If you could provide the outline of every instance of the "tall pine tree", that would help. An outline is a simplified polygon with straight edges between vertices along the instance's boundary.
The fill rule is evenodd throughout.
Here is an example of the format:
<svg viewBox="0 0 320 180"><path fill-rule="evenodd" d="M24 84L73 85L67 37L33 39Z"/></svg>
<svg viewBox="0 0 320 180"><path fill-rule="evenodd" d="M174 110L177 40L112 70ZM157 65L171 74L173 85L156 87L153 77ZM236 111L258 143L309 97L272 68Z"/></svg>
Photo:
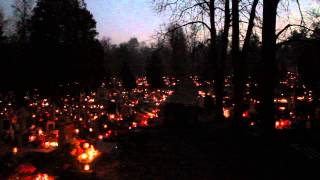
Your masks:
<svg viewBox="0 0 320 180"><path fill-rule="evenodd" d="M103 50L97 39L96 23L91 13L86 9L85 4L81 3L77 0L39 0L34 10L34 13L31 19L30 29L31 35L30 36L34 54L35 54L34 59L31 64L32 78L38 80L36 85L40 85L43 87L49 87L51 91L59 83L79 82L85 86L92 85L96 85L102 77L103 68L102 64L103 56ZM45 78L45 82L41 80ZM42 78L36 78L40 76Z"/></svg>

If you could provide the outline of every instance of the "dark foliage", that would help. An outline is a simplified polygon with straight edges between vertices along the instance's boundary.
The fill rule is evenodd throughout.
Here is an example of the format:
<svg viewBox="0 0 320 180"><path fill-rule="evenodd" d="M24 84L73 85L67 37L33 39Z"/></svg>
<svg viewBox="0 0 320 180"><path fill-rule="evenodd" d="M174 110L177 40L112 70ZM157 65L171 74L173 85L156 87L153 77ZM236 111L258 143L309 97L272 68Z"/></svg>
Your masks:
<svg viewBox="0 0 320 180"><path fill-rule="evenodd" d="M94 86L103 77L103 67L102 65L103 51L101 46L95 38L97 34L96 29L96 23L92 15L88 10L81 6L77 0L73 0L69 1L65 0L52 1L46 0L39 0L34 10L34 14L31 19L30 26L30 35L32 51L32 55L30 61L26 64L29 70L30 82L34 82L33 87L38 85L42 88L51 91L60 83L74 82L78 82L86 86Z"/></svg>
<svg viewBox="0 0 320 180"><path fill-rule="evenodd" d="M168 29L169 33L170 32L168 36L170 46L172 50L172 61L171 59L172 66L172 70L173 74L177 77L182 77L186 72L185 73L186 67L185 69L187 58L187 47L186 36L182 28L175 29L180 25L171 25Z"/></svg>
<svg viewBox="0 0 320 180"><path fill-rule="evenodd" d="M316 94L319 95L320 86L319 81L319 69L320 65L319 58L320 42L319 40L308 43L304 43L304 45L300 50L301 54L298 57L298 69L301 74L304 81L308 87L316 91Z"/></svg>
<svg viewBox="0 0 320 180"><path fill-rule="evenodd" d="M163 72L163 68L160 53L160 49L158 49L153 52L149 61L147 64L146 71L147 75L147 79L150 84L152 88L159 88L163 87L163 78L162 80Z"/></svg>
<svg viewBox="0 0 320 180"><path fill-rule="evenodd" d="M2 11L0 9L0 43L3 43L4 39L3 31L4 25L4 19Z"/></svg>
<svg viewBox="0 0 320 180"><path fill-rule="evenodd" d="M123 82L123 86L127 89L132 89L136 87L136 81L135 77L130 68L128 65L128 63L123 63L121 73L121 77Z"/></svg>

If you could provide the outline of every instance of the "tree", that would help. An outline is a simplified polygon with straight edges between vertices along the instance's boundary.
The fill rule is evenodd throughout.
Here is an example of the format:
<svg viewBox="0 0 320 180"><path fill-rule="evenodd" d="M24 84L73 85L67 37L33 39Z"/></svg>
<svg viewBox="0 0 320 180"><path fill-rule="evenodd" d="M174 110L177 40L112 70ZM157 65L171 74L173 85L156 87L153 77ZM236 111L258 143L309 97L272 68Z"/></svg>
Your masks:
<svg viewBox="0 0 320 180"><path fill-rule="evenodd" d="M40 85L44 88L51 91L57 84L71 82L75 81L80 83L85 86L93 85L97 85L103 76L103 67L102 62L103 54L103 50L100 44L96 38L97 33L96 28L96 23L91 13L77 0L59 0L55 1L47 0L39 0L34 8L33 15L31 19L30 29L31 33L30 37L33 48L34 58L35 60L30 63L30 67L32 75L32 79L36 79L37 85ZM45 78L45 82L41 80ZM38 78L40 73L41 78Z"/></svg>
<svg viewBox="0 0 320 180"><path fill-rule="evenodd" d="M224 73L217 73L217 69L219 69L219 62L218 57L216 40L217 32L216 24L218 24L216 18L217 10L221 10L224 11L223 8L216 6L217 0L194 0L190 1L178 0L174 1L160 0L154 0L155 6L156 4L156 9L160 12L166 11L167 9L171 9L172 13L172 19L174 24L180 24L175 29L183 28L192 25L197 25L201 29L205 31L209 32L209 37L204 37L208 39L209 44L208 53L208 60L207 67L210 67L210 73L203 73L207 75L207 79L213 80L214 78L216 81L214 85L218 87L216 93L216 119L223 119L223 109L222 104L223 94L221 91L224 82L220 80Z"/></svg>
<svg viewBox="0 0 320 180"><path fill-rule="evenodd" d="M232 3L232 15L233 13L232 20L232 49L231 53L234 73L233 81L234 87L234 99L235 109L233 121L233 124L236 129L243 127L241 121L244 104L243 100L244 90L245 66L245 59L247 58L249 51L253 28L254 28L254 22L256 14L256 8L258 4L259 0L254 0L251 8L248 26L245 37L243 46L240 52L240 41L239 37L240 35L239 22L240 24L239 17L239 1L233 0Z"/></svg>
<svg viewBox="0 0 320 180"><path fill-rule="evenodd" d="M241 92L237 92L238 90L242 90L241 86L242 86L241 78L242 74L241 69L242 71L242 62L239 61L243 59L239 59L240 51L240 41L239 37L240 33L239 24L239 1L237 0L232 0L232 50L231 52L233 65L234 75L234 82L233 80L234 88L234 95L235 109L234 116L233 121L234 119L233 126L238 127L234 125L239 125L240 123L239 118L241 113L242 99L243 97Z"/></svg>
<svg viewBox="0 0 320 180"><path fill-rule="evenodd" d="M121 44L118 50L118 57L120 61L122 64L120 75L122 79L123 83L123 86L127 89L132 89L136 87L136 79L129 65L130 53L129 49L128 44Z"/></svg>
<svg viewBox="0 0 320 180"><path fill-rule="evenodd" d="M128 42L128 48L133 51L138 49L139 47L139 42L137 38L135 37L131 38L130 39Z"/></svg>
<svg viewBox="0 0 320 180"><path fill-rule="evenodd" d="M163 72L163 68L161 59L161 55L160 53L161 49L157 49L153 51L151 57L147 63L146 71L147 75L147 79L150 84L152 88L159 88L163 87L163 78L162 80Z"/></svg>
<svg viewBox="0 0 320 180"><path fill-rule="evenodd" d="M314 33L317 33L317 27L314 27L314 31L309 38L304 29L299 30L301 31L294 30L289 38L290 44L282 48L283 49L287 50L285 55L290 57L287 58L290 62L298 67L298 71L300 74L308 89L312 89L314 91L315 99L319 99L318 98L320 94L319 78L318 74L319 74L318 68L320 64L318 60L318 53L320 49L320 40L316 38L318 36L314 36Z"/></svg>
<svg viewBox="0 0 320 180"><path fill-rule="evenodd" d="M224 28L221 35L221 39L220 44L221 42L220 56L216 61L216 76L215 74L216 80L215 86L216 88L216 100L217 114L217 118L222 120L223 118L222 114L223 110L222 108L223 106L224 86L224 82L225 72L227 53L228 55L229 32L231 19L230 8L230 2L229 0L225 0L224 3Z"/></svg>
<svg viewBox="0 0 320 180"><path fill-rule="evenodd" d="M121 73L121 77L123 82L123 86L127 89L132 89L136 87L136 81L135 77L130 68L128 65L127 61L123 62Z"/></svg>
<svg viewBox="0 0 320 180"><path fill-rule="evenodd" d="M32 14L32 10L34 6L34 0L15 0L15 2L13 6L12 6L14 10L15 16L17 19L16 25L17 33L19 41L25 43L28 41L29 33L28 28L29 30L29 22L31 18Z"/></svg>
<svg viewBox="0 0 320 180"><path fill-rule="evenodd" d="M0 53L1 57L0 66L0 83L4 85L7 85L7 81L5 77L6 77L6 70L7 60L7 56L5 48L5 38L4 33L3 31L5 22L4 21L4 17L1 7L0 10ZM3 86L1 89L0 90L3 90Z"/></svg>
<svg viewBox="0 0 320 180"><path fill-rule="evenodd" d="M0 10L0 44L3 43L4 39L4 31L3 33L4 25L4 16L1 8Z"/></svg>
<svg viewBox="0 0 320 180"><path fill-rule="evenodd" d="M185 35L182 29L180 28L176 28L180 26L178 25L171 25L168 29L169 35L168 36L170 46L172 50L172 59L171 57L172 69L173 73L176 77L180 78L184 77L185 73L185 69L187 56L187 44Z"/></svg>
<svg viewBox="0 0 320 180"><path fill-rule="evenodd" d="M256 78L254 80L256 81L259 77L259 68L261 61L261 42L258 35L256 34L252 34L252 35L247 46L250 50L249 52L248 50L246 55L243 54L244 52L242 47L241 56L241 58L244 58L244 63L245 67L243 67L244 71L248 73L248 75L252 75L252 78Z"/></svg>
<svg viewBox="0 0 320 180"><path fill-rule="evenodd" d="M105 69L109 76L113 73L112 70L116 70L117 68L113 65L115 65L113 54L114 56L113 50L113 46L110 38L103 37L100 41L100 43L103 49L104 53L104 60L103 64Z"/></svg>
<svg viewBox="0 0 320 180"><path fill-rule="evenodd" d="M319 81L317 77L318 71L317 67L319 66L318 59L317 55L320 48L319 39L319 28L319 22L320 12L317 10L312 10L308 13L309 15L310 23L305 24L302 14L302 18L301 24L289 24L285 26L282 30L278 32L277 37L285 33L289 29L291 29L291 34L284 40L278 43L277 47L280 52L281 57L278 59L284 59L287 61L282 63L284 63L298 67L298 71L302 77L308 88L309 88L315 91L315 99L319 99L316 97L319 96Z"/></svg>
<svg viewBox="0 0 320 180"><path fill-rule="evenodd" d="M275 123L274 116L274 89L277 81L276 76L277 73L276 70L276 22L277 8L280 0L263 0L263 16L262 39L262 74L260 82L261 98L261 106L260 117L262 121L262 126L267 134L272 133L274 129L274 121Z"/></svg>
<svg viewBox="0 0 320 180"><path fill-rule="evenodd" d="M129 56L126 60L129 64L128 64L132 71L134 75L141 75L144 73L145 63L145 59L141 56L141 52L140 43L137 38L133 37L134 38L130 38L130 39L127 43L127 45Z"/></svg>

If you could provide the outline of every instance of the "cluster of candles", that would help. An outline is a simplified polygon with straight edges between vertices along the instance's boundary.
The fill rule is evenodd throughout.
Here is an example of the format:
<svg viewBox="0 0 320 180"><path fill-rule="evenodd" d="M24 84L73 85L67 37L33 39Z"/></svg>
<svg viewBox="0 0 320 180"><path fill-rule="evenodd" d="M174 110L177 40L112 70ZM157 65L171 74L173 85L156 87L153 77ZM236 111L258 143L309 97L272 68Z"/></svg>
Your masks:
<svg viewBox="0 0 320 180"><path fill-rule="evenodd" d="M94 145L91 144L87 142L82 142L81 144L80 140L75 140L74 144L75 148L71 151L71 155L75 157L78 161L79 162L81 167L83 167L83 171L87 172L91 171L91 164L100 154L100 152L96 149L95 149Z"/></svg>
<svg viewBox="0 0 320 180"><path fill-rule="evenodd" d="M280 115L275 123L275 129L284 129L291 128L292 124L297 121L298 114L300 114L296 108L299 104L309 104L313 102L313 92L307 88L300 78L298 73L292 72L287 72L285 78L281 79L279 85L279 91L277 92L277 96L274 100L278 114ZM310 116L305 114L302 120L309 120Z"/></svg>
<svg viewBox="0 0 320 180"><path fill-rule="evenodd" d="M277 88L277 93L274 102L277 112L278 117L275 123L275 129L284 129L292 127L292 122L296 120L296 105L300 103L310 103L314 100L312 91L308 90L301 80L297 72L287 72L286 76L280 80L279 86ZM257 92L258 85L250 75L244 85L243 102L248 105L249 108L243 112L242 117L248 120L250 126L255 126L257 122L250 120L252 116L252 110L254 111L260 103L260 101L255 92ZM225 76L224 87L225 94L223 98L223 114L226 119L230 119L232 117L232 113L234 106L232 102L232 76ZM198 76L190 76L190 78L198 89L198 97L203 103L203 99L207 96L211 96L213 101L215 100L214 89L214 83L207 81L201 81ZM287 113L287 118L282 118L284 117L280 115L286 114ZM304 118L310 118L310 115Z"/></svg>
<svg viewBox="0 0 320 180"><path fill-rule="evenodd" d="M121 129L126 129L125 133L129 136L129 132L137 128L150 126L157 122L162 104L174 93L174 88L179 82L175 77L163 77L165 87L160 89L155 89L151 88L147 81L146 77L141 77L136 80L137 87L129 90L124 88L120 79L114 77L108 82L103 82L100 88L95 91L87 93L82 93L78 96L67 95L62 97L49 98L51 97L42 98L38 90L31 91L25 98L28 105L28 111L30 123L26 130L28 131L27 143L37 144L37 148L53 149L60 146L59 141L63 129L71 124L70 129L64 130L63 134L71 132L73 140L85 140L92 143L83 143L81 154L74 155L77 160L81 163L84 171L90 172L92 168L90 164L98 157L99 151L94 146L95 143L102 140L107 140L118 135ZM12 118L11 114L15 113L13 108L10 108L14 101L2 100L0 105L7 104L4 106L0 106L2 114L2 118ZM16 154L20 152L17 147L14 147L11 153Z"/></svg>

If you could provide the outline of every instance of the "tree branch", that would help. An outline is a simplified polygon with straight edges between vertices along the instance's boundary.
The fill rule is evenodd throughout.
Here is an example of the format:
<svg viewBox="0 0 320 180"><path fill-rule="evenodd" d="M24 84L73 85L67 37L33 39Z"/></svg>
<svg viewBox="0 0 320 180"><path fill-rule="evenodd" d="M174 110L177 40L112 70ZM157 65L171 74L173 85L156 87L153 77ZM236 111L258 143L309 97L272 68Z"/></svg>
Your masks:
<svg viewBox="0 0 320 180"><path fill-rule="evenodd" d="M182 25L180 25L174 28L169 30L168 32L172 32L183 27L194 24L201 24L205 26L210 32L211 28L207 23L206 23L202 21L192 21L187 23L186 23Z"/></svg>
<svg viewBox="0 0 320 180"><path fill-rule="evenodd" d="M300 27L308 30L309 31L315 31L303 25L291 24L289 24L287 25L280 31L276 34L276 38L278 39L281 34L289 28L292 27Z"/></svg>

